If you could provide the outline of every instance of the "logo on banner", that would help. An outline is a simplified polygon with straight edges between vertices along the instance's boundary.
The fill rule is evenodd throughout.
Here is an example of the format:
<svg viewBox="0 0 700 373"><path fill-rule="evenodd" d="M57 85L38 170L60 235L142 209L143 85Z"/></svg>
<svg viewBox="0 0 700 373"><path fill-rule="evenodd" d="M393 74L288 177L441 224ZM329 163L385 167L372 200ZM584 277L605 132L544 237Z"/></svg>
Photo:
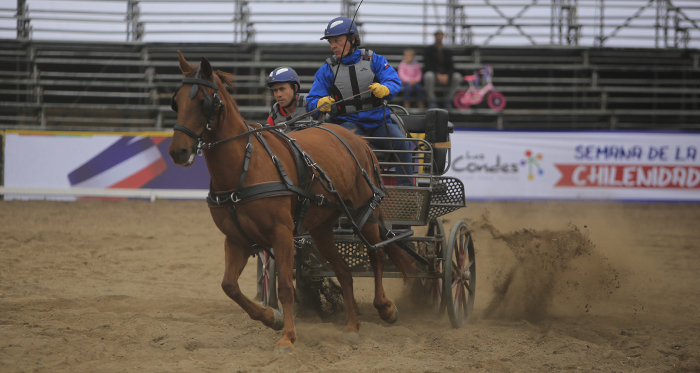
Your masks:
<svg viewBox="0 0 700 373"><path fill-rule="evenodd" d="M451 169L458 173L477 174L482 174L491 175L502 174L509 175L518 173L518 163L501 162L501 155L496 154L494 163L486 160L486 155L482 153L475 154L471 154L467 151L466 153L455 157Z"/></svg>
<svg viewBox="0 0 700 373"><path fill-rule="evenodd" d="M526 159L521 161L521 165L523 166L527 165L528 169L528 180L534 180L535 173L541 176L544 172L538 161L541 161L543 157L541 152L534 156L533 155L532 151L528 149L525 152Z"/></svg>
<svg viewBox="0 0 700 373"><path fill-rule="evenodd" d="M676 188L695 189L700 188L700 167L696 166L648 165L591 164L554 164L561 173L561 177L555 185L557 187L610 187L633 188Z"/></svg>
<svg viewBox="0 0 700 373"><path fill-rule="evenodd" d="M122 137L116 142L68 174L68 178L72 187L111 188L139 188L155 178L166 170L167 166L157 146L165 138L139 137Z"/></svg>

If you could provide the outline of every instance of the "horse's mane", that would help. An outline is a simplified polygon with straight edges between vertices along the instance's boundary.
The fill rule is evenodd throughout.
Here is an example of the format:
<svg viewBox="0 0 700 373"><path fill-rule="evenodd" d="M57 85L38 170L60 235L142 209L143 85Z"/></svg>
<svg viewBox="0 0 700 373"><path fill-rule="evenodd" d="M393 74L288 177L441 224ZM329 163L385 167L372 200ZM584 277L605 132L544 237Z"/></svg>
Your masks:
<svg viewBox="0 0 700 373"><path fill-rule="evenodd" d="M226 72L219 70L215 70L214 74L219 77L223 84L235 89L235 85L234 85L233 81L236 77L231 73ZM238 106L235 100L229 95L228 95L235 110L239 118L244 121L239 112L238 111Z"/></svg>
<svg viewBox="0 0 700 373"><path fill-rule="evenodd" d="M222 83L232 88L235 88L233 81L236 77L231 73L225 72L220 70L216 70L214 73L221 79Z"/></svg>

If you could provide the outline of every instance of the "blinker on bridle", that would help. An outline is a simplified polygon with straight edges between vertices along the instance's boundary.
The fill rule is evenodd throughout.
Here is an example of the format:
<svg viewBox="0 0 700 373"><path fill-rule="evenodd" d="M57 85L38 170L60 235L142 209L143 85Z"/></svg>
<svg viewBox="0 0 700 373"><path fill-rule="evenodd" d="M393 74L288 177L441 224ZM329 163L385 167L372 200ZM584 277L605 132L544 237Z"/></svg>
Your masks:
<svg viewBox="0 0 700 373"><path fill-rule="evenodd" d="M276 130L286 130L287 125L283 123L275 126L266 126L260 125L260 128L254 129L247 125L248 131L219 141L206 143L204 139L207 133L212 130L214 120L217 114L221 112L224 104L219 95L217 86L211 82L201 78L201 72L199 66L196 71L191 74L189 78L183 78L180 85L176 88L171 100L171 107L173 111L178 112L178 106L175 97L180 89L184 84L192 84L189 93L190 99L194 99L199 89L200 84L211 88L216 91L214 95L209 97L204 90L205 99L202 104L203 113L208 116L207 124L201 135L198 135L193 131L177 123L172 129L180 131L197 141L196 154L201 156L204 149L212 149L214 146L232 141L241 137L265 131ZM310 115L316 111L307 114Z"/></svg>
<svg viewBox="0 0 700 373"><path fill-rule="evenodd" d="M220 111L223 106L223 102L220 98L217 85L207 80L201 78L201 71L199 66L196 71L191 74L189 78L183 78L180 85L176 88L171 100L171 109L178 113L178 106L175 97L184 84L192 84L188 94L191 100L197 95L199 89L199 85L203 85L216 91L213 96L209 96L203 88L205 97L202 103L202 108L204 113L208 118L205 128L200 136L193 131L177 123L173 128L182 132L197 141L196 154L201 155L204 148L209 148L204 140L207 133L212 130L213 122L216 116Z"/></svg>

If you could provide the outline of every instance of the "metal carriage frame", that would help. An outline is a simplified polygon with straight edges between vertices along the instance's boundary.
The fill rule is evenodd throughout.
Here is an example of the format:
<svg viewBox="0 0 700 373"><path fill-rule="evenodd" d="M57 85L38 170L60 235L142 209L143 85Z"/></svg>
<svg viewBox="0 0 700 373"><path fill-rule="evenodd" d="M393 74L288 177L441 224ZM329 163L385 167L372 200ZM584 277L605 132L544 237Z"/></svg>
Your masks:
<svg viewBox="0 0 700 373"><path fill-rule="evenodd" d="M381 204L385 225L393 236L383 243L395 242L416 259L415 270L410 276L420 282L437 317L441 317L447 311L452 326L458 328L470 318L473 310L476 280L476 268L474 244L469 226L463 221L457 221L447 233L440 217L466 206L464 186L459 179L443 176L449 169L451 161L450 136L454 129L445 110L429 109L424 116L409 115L407 111L399 106L391 105L393 121L400 123L408 133L417 134L421 137L391 138L366 137L371 140L411 141L414 145L414 150L409 151L373 149L379 160L383 180L388 181L397 176L391 169L403 165L413 167L418 171L413 176L415 186L408 187L385 185L388 195ZM295 279L297 292L314 281L336 276L329 263L321 257L308 233L295 237ZM336 246L355 277L374 277L364 244L341 217L334 230ZM258 299L266 306L277 307L276 273L274 260L266 251L258 253ZM401 278L401 274L387 257L383 278ZM398 163L398 158L391 155L400 152L411 152L411 164ZM415 236L411 227L427 226L427 233L423 236ZM403 114L395 114L399 110L403 110Z"/></svg>

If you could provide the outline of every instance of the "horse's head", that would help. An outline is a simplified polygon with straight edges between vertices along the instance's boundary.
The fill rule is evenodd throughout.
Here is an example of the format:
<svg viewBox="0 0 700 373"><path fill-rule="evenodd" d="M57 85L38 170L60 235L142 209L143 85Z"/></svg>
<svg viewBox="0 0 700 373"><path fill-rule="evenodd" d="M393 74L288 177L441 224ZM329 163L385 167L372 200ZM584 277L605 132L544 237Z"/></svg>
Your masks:
<svg viewBox="0 0 700 373"><path fill-rule="evenodd" d="M171 107L177 114L177 119L172 140L168 150L175 164L188 166L193 163L195 155L201 152L205 138L212 127L219 111L224 110L224 105L220 98L226 92L217 76L220 72L214 73L209 61L203 56L199 66L189 64L185 59L182 53L178 50L179 58L179 65L184 77L181 84L172 96Z"/></svg>

